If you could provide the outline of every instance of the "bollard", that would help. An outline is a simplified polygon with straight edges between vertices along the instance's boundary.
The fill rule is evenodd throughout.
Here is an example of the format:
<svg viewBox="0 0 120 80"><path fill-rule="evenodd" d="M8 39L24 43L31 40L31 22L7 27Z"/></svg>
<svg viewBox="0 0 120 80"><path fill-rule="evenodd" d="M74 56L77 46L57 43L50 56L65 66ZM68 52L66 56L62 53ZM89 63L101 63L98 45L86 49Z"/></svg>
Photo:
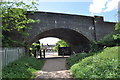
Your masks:
<svg viewBox="0 0 120 80"><path fill-rule="evenodd" d="M40 49L40 58L42 58L42 51Z"/></svg>
<svg viewBox="0 0 120 80"><path fill-rule="evenodd" d="M43 49L43 56L45 59L45 49Z"/></svg>

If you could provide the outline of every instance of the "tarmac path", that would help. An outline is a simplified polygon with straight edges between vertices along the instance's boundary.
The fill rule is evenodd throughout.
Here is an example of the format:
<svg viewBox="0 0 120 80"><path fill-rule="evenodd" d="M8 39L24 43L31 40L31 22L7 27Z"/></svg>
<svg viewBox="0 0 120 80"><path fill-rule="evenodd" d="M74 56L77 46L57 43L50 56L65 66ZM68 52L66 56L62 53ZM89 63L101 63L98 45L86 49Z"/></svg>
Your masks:
<svg viewBox="0 0 120 80"><path fill-rule="evenodd" d="M46 59L46 61L41 71L37 72L36 75L37 76L35 80L74 80L72 77L72 72L71 74L70 70L67 69L66 62L66 58L53 58L49 59Z"/></svg>

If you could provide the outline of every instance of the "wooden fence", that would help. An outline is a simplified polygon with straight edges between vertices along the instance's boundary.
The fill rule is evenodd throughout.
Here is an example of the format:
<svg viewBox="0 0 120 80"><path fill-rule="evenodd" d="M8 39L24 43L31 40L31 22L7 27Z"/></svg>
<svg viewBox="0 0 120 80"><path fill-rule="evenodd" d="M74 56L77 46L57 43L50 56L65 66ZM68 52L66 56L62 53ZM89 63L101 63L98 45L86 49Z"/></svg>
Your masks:
<svg viewBox="0 0 120 80"><path fill-rule="evenodd" d="M2 67L3 67L12 62L18 59L23 56L24 56L25 50L26 49L18 47L16 48L0 48L0 56L2 56L2 60L1 58L2 62L1 60L0 65L2 65Z"/></svg>

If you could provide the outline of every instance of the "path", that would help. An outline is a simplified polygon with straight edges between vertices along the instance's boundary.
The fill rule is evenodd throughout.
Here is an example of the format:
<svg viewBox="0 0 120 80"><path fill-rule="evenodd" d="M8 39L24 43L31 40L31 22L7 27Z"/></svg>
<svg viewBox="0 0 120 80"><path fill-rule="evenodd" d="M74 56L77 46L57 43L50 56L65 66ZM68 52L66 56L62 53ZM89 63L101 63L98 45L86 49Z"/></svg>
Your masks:
<svg viewBox="0 0 120 80"><path fill-rule="evenodd" d="M53 78L51 80L58 80L56 79L60 80L67 79L71 80L69 79L74 80L70 78L72 78L72 75L70 71L68 69L67 71L66 64L66 58L54 58L56 59L52 58L54 59L46 59L46 61L41 71L40 71L36 73L37 77L35 80L42 80L40 79L45 80L47 80L45 79L50 80L48 78Z"/></svg>
<svg viewBox="0 0 120 80"><path fill-rule="evenodd" d="M45 53L45 58L55 58L55 57L63 57L63 56L60 56L60 55L58 56L58 52L47 52ZM40 56L38 55L37 58L40 58ZM64 56L64 57L69 57L69 56ZM38 53L38 54L40 54Z"/></svg>

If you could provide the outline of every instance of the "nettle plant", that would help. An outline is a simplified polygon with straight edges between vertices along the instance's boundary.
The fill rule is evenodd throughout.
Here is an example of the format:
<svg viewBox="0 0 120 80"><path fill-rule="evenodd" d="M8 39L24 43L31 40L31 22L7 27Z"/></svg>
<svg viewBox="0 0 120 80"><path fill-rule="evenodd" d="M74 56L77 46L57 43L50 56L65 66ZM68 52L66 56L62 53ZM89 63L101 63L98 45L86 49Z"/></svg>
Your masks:
<svg viewBox="0 0 120 80"><path fill-rule="evenodd" d="M2 19L2 26L1 25L0 27L2 27L2 36L1 34L0 36L2 39L2 46L6 47L10 47L11 45L8 43L19 44L24 45L24 43L22 42L20 42L17 40L12 39L8 34L9 34L14 31L15 32L19 33L21 35L25 36L30 35L24 31L27 29L31 29L32 27L27 25L27 24L34 23L39 23L40 21L41 20L36 20L29 18L27 18L27 15L26 15L28 11L29 11L34 14L34 10L35 11L37 10L37 6L36 8L37 4L35 2L31 2L29 5L21 1L22 2L0 2L1 7L0 8L0 13L2 13L0 16Z"/></svg>
<svg viewBox="0 0 120 80"><path fill-rule="evenodd" d="M119 22L115 25L115 29L116 33L117 34L113 35L114 40L118 41L117 42L118 47L120 44L120 22Z"/></svg>
<svg viewBox="0 0 120 80"><path fill-rule="evenodd" d="M118 22L115 26L116 35L114 35L114 39L120 39L120 22Z"/></svg>

